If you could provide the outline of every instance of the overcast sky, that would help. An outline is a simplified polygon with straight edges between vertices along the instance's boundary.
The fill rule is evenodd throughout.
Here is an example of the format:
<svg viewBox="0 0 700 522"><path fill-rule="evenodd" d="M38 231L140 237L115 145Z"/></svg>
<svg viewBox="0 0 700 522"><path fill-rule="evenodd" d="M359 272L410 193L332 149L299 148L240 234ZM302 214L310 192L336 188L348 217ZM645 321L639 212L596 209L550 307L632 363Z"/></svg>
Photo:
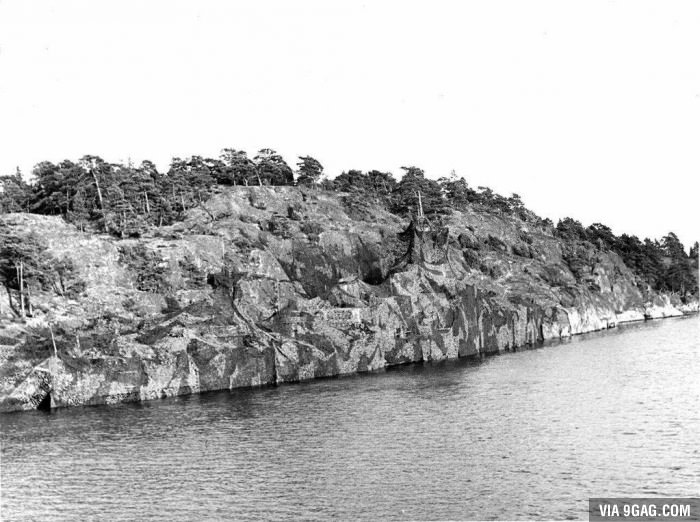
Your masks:
<svg viewBox="0 0 700 522"><path fill-rule="evenodd" d="M502 194L519 193L530 208L554 220L568 215L588 224L599 220L617 231L658 238L673 229L686 244L700 238L697 181L700 171L700 2L590 1L361 2L317 1L54 1L0 0L0 174L10 174L17 164L26 173L41 160L76 159L85 154L99 155L109 161L151 159L164 170L172 156L216 156L225 146L254 152L263 147L276 148L292 165L300 154L318 157L331 177L349 168L390 170L398 177L401 165L418 165L435 179L455 170L473 186L488 185Z"/></svg>

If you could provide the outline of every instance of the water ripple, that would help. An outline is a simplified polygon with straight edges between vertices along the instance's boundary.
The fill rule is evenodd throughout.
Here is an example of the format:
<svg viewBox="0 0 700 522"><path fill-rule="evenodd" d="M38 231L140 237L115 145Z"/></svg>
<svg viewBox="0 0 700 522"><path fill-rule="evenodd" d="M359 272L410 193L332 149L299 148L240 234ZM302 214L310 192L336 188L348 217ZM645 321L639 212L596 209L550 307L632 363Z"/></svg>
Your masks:
<svg viewBox="0 0 700 522"><path fill-rule="evenodd" d="M3 520L84 520L300 519L587 519L587 499L592 496L697 496L700 492L700 455L697 450L700 430L700 357L697 344L699 320L694 318L626 327L612 334L582 336L567 343L490 358L481 363L463 361L400 368L384 373L261 389L169 399L150 403L15 414L1 416L1 503Z"/></svg>

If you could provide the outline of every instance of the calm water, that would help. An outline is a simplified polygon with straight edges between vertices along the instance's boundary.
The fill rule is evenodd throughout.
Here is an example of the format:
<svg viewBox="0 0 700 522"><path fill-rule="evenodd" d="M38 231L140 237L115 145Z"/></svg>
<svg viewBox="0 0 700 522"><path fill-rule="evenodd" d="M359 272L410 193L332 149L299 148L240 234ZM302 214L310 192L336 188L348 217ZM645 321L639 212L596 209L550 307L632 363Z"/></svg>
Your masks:
<svg viewBox="0 0 700 522"><path fill-rule="evenodd" d="M1 483L2 519L286 519L393 519L586 518L588 496L700 496L700 319L690 318L652 322L579 337L563 344L489 358L480 363L455 362L402 368L384 373L231 393L226 392L131 405L0 415L2 442Z"/></svg>

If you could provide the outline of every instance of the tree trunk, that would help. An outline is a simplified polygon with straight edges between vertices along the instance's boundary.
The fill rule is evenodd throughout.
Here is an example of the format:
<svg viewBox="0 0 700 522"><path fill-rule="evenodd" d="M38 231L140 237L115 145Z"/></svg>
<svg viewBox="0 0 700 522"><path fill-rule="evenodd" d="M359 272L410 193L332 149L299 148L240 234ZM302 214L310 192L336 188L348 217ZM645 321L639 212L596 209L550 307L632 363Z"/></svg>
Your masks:
<svg viewBox="0 0 700 522"><path fill-rule="evenodd" d="M57 357L57 349L54 334L51 325L49 325L49 327L52 343L53 347L54 357Z"/></svg>
<svg viewBox="0 0 700 522"><path fill-rule="evenodd" d="M19 291L20 303L21 317L24 318L26 317L25 304L24 288L23 269L23 262L21 261L15 265L16 269L17 276L19 284Z"/></svg>
<svg viewBox="0 0 700 522"><path fill-rule="evenodd" d="M148 196L146 191L144 191L145 201L146 211L149 216L150 214L150 208Z"/></svg>
<svg viewBox="0 0 700 522"><path fill-rule="evenodd" d="M62 272L59 272L58 277L59 279L57 287L58 293L64 298L65 294L66 287L64 279L63 274Z"/></svg>
<svg viewBox="0 0 700 522"><path fill-rule="evenodd" d="M18 316L20 315L15 306L15 304L13 301L12 291L7 281L5 281L3 285L4 286L7 293L8 302L10 309L14 314Z"/></svg>
<svg viewBox="0 0 700 522"><path fill-rule="evenodd" d="M97 176L94 170L95 169L90 169L95 184L101 211L104 220L105 216L104 205L102 195Z"/></svg>
<svg viewBox="0 0 700 522"><path fill-rule="evenodd" d="M419 209L419 218L422 220L424 218L424 214L422 204L421 194L419 190L417 193Z"/></svg>

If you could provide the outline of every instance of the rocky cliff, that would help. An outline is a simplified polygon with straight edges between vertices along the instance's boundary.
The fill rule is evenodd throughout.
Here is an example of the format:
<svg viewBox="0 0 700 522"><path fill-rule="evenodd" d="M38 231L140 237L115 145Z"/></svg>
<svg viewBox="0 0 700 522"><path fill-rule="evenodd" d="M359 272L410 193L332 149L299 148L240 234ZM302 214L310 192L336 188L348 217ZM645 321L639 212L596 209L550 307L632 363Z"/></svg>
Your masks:
<svg viewBox="0 0 700 522"><path fill-rule="evenodd" d="M291 187L227 187L176 225L159 228L139 239L121 239L82 232L58 218L15 213L0 217L8 234L40 243L53 270L31 289L32 316L20 322L10 289L0 297L0 411L146 400L175 395L287 382L376 370L399 364L496 353L585 332L612 327L621 322L671 316L697 311L697 302L682 304L678 297L653 293L633 275L616 254L601 249L579 253L575 269L566 246L548 230L482 211L455 212L439 227L399 219L369 202L359 208L345 204L341 195ZM70 274L57 268L71 266Z"/></svg>

